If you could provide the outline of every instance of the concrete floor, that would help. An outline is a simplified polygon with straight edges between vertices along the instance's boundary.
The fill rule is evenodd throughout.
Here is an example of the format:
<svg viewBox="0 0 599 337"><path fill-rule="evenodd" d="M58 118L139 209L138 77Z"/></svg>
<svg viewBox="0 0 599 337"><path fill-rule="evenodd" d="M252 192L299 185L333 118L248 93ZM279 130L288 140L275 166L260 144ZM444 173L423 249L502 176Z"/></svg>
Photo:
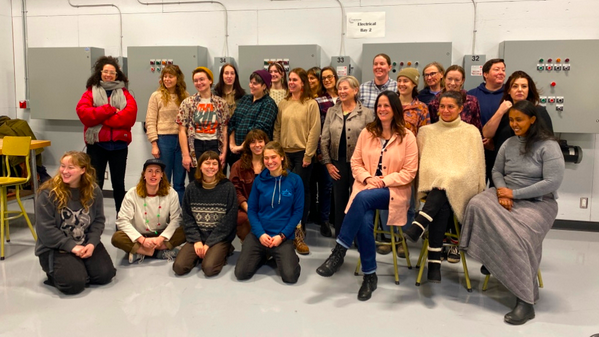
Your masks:
<svg viewBox="0 0 599 337"><path fill-rule="evenodd" d="M355 299L362 280L353 273L358 257L357 250L350 251L341 270L331 278L320 277L314 271L329 254L335 241L319 236L316 226L309 226L307 241L311 249L311 255L301 257L302 274L297 285L284 285L273 268L264 265L251 280L242 283L235 280L233 269L239 255L240 243L235 241L236 252L220 275L207 279L200 270L183 277L175 277L169 261L148 259L141 264L129 265L123 253L110 245L110 238L114 231L114 201L106 198L105 208L108 221L102 238L118 270L112 283L102 287L92 286L77 296L63 296L55 289L43 284L45 276L33 251L34 243L29 230L16 220L11 227L11 242L6 245L7 259L0 262L0 336L197 336L207 334L213 336L387 336L556 336L591 336L599 331L599 233L555 229L549 232L544 245L544 258L541 265L545 286L540 292L540 300L535 307L537 318L517 328L503 322L503 316L515 303L515 298L493 278L486 293L481 291L483 276L479 273L480 263L468 258L468 263L474 292L466 292L461 264L442 263L443 280L441 284L429 284L424 280L420 288L414 285L418 269L409 270L401 259L400 286L393 283L392 256L377 256L379 282L371 300L363 303ZM411 263L415 266L420 246L411 244ZM32 202L27 200L26 205L33 221Z"/></svg>

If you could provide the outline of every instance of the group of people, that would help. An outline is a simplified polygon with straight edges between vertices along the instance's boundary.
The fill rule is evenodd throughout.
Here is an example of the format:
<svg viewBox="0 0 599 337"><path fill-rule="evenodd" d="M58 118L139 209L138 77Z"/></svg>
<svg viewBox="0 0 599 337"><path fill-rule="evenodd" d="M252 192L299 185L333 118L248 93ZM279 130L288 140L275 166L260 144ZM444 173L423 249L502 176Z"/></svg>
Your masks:
<svg viewBox="0 0 599 337"><path fill-rule="evenodd" d="M436 61L424 67L421 74L416 68L401 68L396 80L390 79L391 59L383 53L373 59L373 80L360 84L354 76L338 77L333 68L292 69L288 75L278 62L249 75L250 94L245 94L233 64L224 65L213 91L213 72L201 66L191 72L197 93L189 96L181 69L169 64L162 71L158 90L151 95L145 124L153 158L144 163L139 182L125 194L124 177L127 152L137 108L126 87L127 79L113 57L100 57L76 111L84 125L87 153L69 151L62 157L58 175L41 186L36 206L37 254L50 284L67 294L80 293L87 284L107 284L117 273L100 239L105 222L101 189L107 162L110 168L118 217L111 244L127 253L128 262L141 262L147 257L174 260L173 271L178 275L188 274L199 264L207 277L219 274L234 249L231 243L237 236L243 244L234 274L238 280L250 279L262 264L274 261L284 283L296 284L301 272L298 255L310 253L303 239L310 212L319 224L322 236L332 236L330 222L334 223L335 248L316 272L328 278L338 271L348 250L356 243L360 255L364 277L357 299L368 300L377 287L376 253L386 253L376 246L373 231L375 210L380 210L383 226L403 226L405 239L415 242L428 230L428 281L440 283L443 247L449 219L455 216L462 226L459 248L484 264L480 272L496 276L517 298L515 308L505 316L506 323L521 324L534 317L534 304L538 298L537 271L541 260L542 242L557 214L557 192L564 174L564 158L553 134L551 118L541 105L532 77L521 71L514 72L505 83L505 62L499 58L488 61L483 68L485 82L469 92L463 91L464 70L455 64L446 69ZM421 75L426 85L422 91L417 90ZM417 205L421 200L425 202L417 213Z"/></svg>

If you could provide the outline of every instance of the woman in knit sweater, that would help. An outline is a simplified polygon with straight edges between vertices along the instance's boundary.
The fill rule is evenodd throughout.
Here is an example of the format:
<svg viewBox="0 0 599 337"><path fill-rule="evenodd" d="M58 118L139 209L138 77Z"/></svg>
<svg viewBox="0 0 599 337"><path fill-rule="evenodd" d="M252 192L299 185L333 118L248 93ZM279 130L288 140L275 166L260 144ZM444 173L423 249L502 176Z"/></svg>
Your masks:
<svg viewBox="0 0 599 337"><path fill-rule="evenodd" d="M243 143L243 148L240 160L234 163L231 169L231 173L230 177L232 182L235 187L239 206L237 218L237 235L243 243L243 241L251 229L248 217L248 201L255 177L264 170L263 153L264 147L269 141L267 134L261 130L258 129L249 131Z"/></svg>
<svg viewBox="0 0 599 337"><path fill-rule="evenodd" d="M277 116L274 129L274 140L282 145L289 161L288 165L291 171L299 175L303 183L304 191L305 205L309 205L310 196L309 183L320 135L321 129L319 109L317 102L313 99L306 71L301 68L296 68L290 71L289 80L289 93L285 99L279 103ZM307 221L309 207L304 207L301 225L296 232L295 244L298 253L304 255L309 253L309 248L304 242L305 225Z"/></svg>
<svg viewBox="0 0 599 337"><path fill-rule="evenodd" d="M417 241L429 226L428 269L428 281L437 283L441 281L441 259L443 240L448 220L451 215L452 211L460 222L463 218L464 210L469 200L485 188L485 173L483 149L481 136L477 128L461 120L460 115L463 109L462 93L451 91L440 94L439 105L439 122L421 127L417 136L420 159L418 186L419 197L426 196L426 201L422 209L417 215L411 227L404 231L404 236L413 242Z"/></svg>
<svg viewBox="0 0 599 337"><path fill-rule="evenodd" d="M163 173L167 179L173 186L179 197L179 201L181 204L185 188L185 170L182 165L182 154L178 136L179 128L175 121L181 102L190 95L187 92L183 73L177 65L166 65L161 72L161 79L159 89L152 94L149 100L146 118L146 131L148 139L152 145L152 157L159 159L166 165Z"/></svg>
<svg viewBox="0 0 599 337"><path fill-rule="evenodd" d="M116 222L118 230L112 235L112 244L128 253L129 263L140 262L147 256L153 256L160 259L167 259L172 260L178 252L178 246L185 242L185 237L183 229L179 227L181 219L181 210L177 194L170 186L164 172L166 165L158 159L149 159L144 164L140 179L136 187L131 188L126 195Z"/></svg>
<svg viewBox="0 0 599 337"><path fill-rule="evenodd" d="M350 199L346 209L346 214L337 239L337 243L328 259L316 270L319 275L327 277L332 276L342 265L347 250L356 239L360 254L364 279L357 298L363 301L370 299L372 293L377 287L375 243L373 233L373 225L374 214L377 209L389 209L389 225L402 226L406 225L406 215L410 203L411 183L415 176L418 168L418 150L415 137L405 126L401 104L398 95L391 91L384 91L376 98L375 105L376 118L361 131L351 161L352 173L355 178Z"/></svg>
<svg viewBox="0 0 599 337"><path fill-rule="evenodd" d="M61 157L59 172L40 187L38 200L35 204L35 225L38 238L35 249L35 255L39 257L40 265L49 278L44 283L55 287L64 294L76 294L82 292L88 284L97 284L101 285L109 283L116 274L111 258L100 240L105 224L102 192L96 183L95 172L88 155L82 152L70 151Z"/></svg>
<svg viewBox="0 0 599 337"><path fill-rule="evenodd" d="M235 236L236 221L238 205L237 204L235 188L231 182L227 179L222 171L221 159L216 151L205 151L198 160L198 168L195 174L195 180L187 186L184 197L182 211L182 219L187 243L181 249L173 265L174 272L178 275L188 274L201 260L201 267L206 276L214 276L220 273L228 257L233 250L231 243Z"/></svg>
<svg viewBox="0 0 599 337"><path fill-rule="evenodd" d="M556 192L562 182L565 166L562 152L552 133L545 124L539 111L534 104L525 100L516 103L509 111L509 122L515 136L508 139L499 149L492 174L496 188L491 188L471 199L465 211L460 248L467 251L468 255L484 263L481 270L485 275L491 273L516 296L516 307L503 318L507 323L519 325L535 317L533 304L539 299L537 273L541 259L543 239L552 226L558 211Z"/></svg>
<svg viewBox="0 0 599 337"><path fill-rule="evenodd" d="M244 240L239 258L235 268L235 275L238 280L246 280L252 277L268 256L272 256L284 283L295 284L300 276L301 268L292 243L297 223L301 220L304 205L303 186L299 176L287 170L288 161L281 145L276 142L269 142L265 147L263 156L266 169L261 172L254 181L248 202L248 216L251 226L251 231Z"/></svg>
<svg viewBox="0 0 599 337"><path fill-rule="evenodd" d="M280 63L276 62L269 65L268 67L268 71L271 75L272 81L271 87L269 89L269 96L274 100L277 105L287 96L288 92L287 75L284 66Z"/></svg>

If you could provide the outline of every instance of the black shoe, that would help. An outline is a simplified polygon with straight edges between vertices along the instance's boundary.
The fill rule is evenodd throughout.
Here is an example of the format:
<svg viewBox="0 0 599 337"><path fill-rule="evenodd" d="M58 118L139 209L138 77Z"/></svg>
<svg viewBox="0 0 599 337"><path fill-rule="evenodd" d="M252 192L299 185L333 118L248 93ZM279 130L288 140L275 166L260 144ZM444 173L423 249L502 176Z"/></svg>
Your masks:
<svg viewBox="0 0 599 337"><path fill-rule="evenodd" d="M373 291L377 289L377 286L378 278L375 272L371 274L365 274L363 278L363 282L361 287L358 293L358 300L363 301L365 301L370 299Z"/></svg>
<svg viewBox="0 0 599 337"><path fill-rule="evenodd" d="M330 225L331 224L327 221L320 223L320 232L322 236L327 237L331 237L332 235Z"/></svg>
<svg viewBox="0 0 599 337"><path fill-rule="evenodd" d="M505 322L514 325L521 325L525 323L529 320L535 317L534 305L525 302L518 298L517 297L517 302L515 308L511 312L507 313L504 317Z"/></svg>
<svg viewBox="0 0 599 337"><path fill-rule="evenodd" d="M427 277L429 282L434 283L440 283L441 281L441 264L439 263L429 262L428 265L428 272Z"/></svg>
<svg viewBox="0 0 599 337"><path fill-rule="evenodd" d="M424 232L421 227L415 224L412 224L407 230L403 231L403 235L405 239L407 239L412 242L417 242L420 238Z"/></svg>
<svg viewBox="0 0 599 337"><path fill-rule="evenodd" d="M321 266L317 268L316 272L320 275L324 277L329 277L339 270L339 269L344 262L344 258L347 251L347 249L337 243L335 247L333 248L332 253L325 261Z"/></svg>
<svg viewBox="0 0 599 337"><path fill-rule="evenodd" d="M483 264L480 269L480 272L484 275L491 275L490 271L489 271Z"/></svg>

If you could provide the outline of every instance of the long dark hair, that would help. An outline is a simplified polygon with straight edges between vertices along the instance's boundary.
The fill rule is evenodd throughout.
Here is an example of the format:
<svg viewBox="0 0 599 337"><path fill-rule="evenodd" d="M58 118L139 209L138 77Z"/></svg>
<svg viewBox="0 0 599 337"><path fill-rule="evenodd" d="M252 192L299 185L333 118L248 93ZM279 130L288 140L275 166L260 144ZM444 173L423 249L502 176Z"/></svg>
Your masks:
<svg viewBox="0 0 599 337"><path fill-rule="evenodd" d="M535 106L539 104L540 99L538 91L534 82L532 78L528 74L523 71L518 70L511 74L506 83L501 101L507 100L513 103L513 100L510 94L511 88L516 80L522 78L526 79L528 83L528 95L526 98L526 100L534 104Z"/></svg>
<svg viewBox="0 0 599 337"><path fill-rule="evenodd" d="M253 170L253 166L252 162L253 154L250 148L251 143L258 140L264 140L265 145L270 142L268 135L263 131L259 129L255 129L248 132L245 138L242 149L242 154L240 160L241 160L240 164L242 169Z"/></svg>
<svg viewBox="0 0 599 337"><path fill-rule="evenodd" d="M337 82L339 79L338 75L334 68L330 66L328 66L321 69L321 79L323 94L322 93L323 97L327 92L327 90L324 86L324 80L322 77L324 71L329 71L333 74L335 81L334 91L337 96L338 92L337 87Z"/></svg>
<svg viewBox="0 0 599 337"><path fill-rule="evenodd" d="M88 79L86 84L86 88L90 88L94 86L99 86L101 79L101 73L105 65L112 65L116 70L116 76L115 81L121 81L125 83L126 87L128 83L128 79L125 74L121 70L117 59L111 56L101 56L95 63L92 69L92 75Z"/></svg>
<svg viewBox="0 0 599 337"><path fill-rule="evenodd" d="M324 88L322 81L321 72L321 68L319 67L313 67L307 70L307 75L313 75L318 81L318 85L315 92L312 93L314 98L318 97L323 96L326 91Z"/></svg>
<svg viewBox="0 0 599 337"><path fill-rule="evenodd" d="M233 84L233 88L235 91L235 100L239 99L245 95L245 90L241 87L237 70L233 64L227 63L221 67L219 76L219 80L214 89L214 91L217 96L224 97L225 93L224 92L225 83L223 78L225 69L226 67L230 67L234 70L235 74L235 79Z"/></svg>
<svg viewBox="0 0 599 337"><path fill-rule="evenodd" d="M405 124L402 105L400 101L399 96L395 92L387 90L379 94L376 99L374 107L375 107L375 120L367 125L366 128L374 137L381 137L383 130L382 124L379 118L377 113L378 107L378 102L381 96L385 95L388 99L393 112L393 119L391 125L391 129L393 133L397 133L402 141L406 133L405 128Z"/></svg>
<svg viewBox="0 0 599 337"><path fill-rule="evenodd" d="M546 125L542 118L540 118L535 105L531 101L526 100L515 103L510 110L518 111L526 115L530 118L535 117L535 121L530 126L526 135L524 149L520 152L524 155L530 154L533 146L537 141L552 140L556 141L556 139Z"/></svg>

